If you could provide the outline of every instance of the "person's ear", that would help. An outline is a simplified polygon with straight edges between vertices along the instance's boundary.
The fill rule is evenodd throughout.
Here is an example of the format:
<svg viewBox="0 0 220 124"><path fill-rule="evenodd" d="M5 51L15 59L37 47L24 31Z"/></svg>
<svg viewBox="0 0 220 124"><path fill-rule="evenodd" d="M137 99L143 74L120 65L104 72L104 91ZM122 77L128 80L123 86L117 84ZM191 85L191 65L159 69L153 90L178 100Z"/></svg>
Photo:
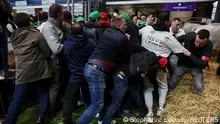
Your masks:
<svg viewBox="0 0 220 124"><path fill-rule="evenodd" d="M165 25L169 25L169 21L167 21L166 20Z"/></svg>

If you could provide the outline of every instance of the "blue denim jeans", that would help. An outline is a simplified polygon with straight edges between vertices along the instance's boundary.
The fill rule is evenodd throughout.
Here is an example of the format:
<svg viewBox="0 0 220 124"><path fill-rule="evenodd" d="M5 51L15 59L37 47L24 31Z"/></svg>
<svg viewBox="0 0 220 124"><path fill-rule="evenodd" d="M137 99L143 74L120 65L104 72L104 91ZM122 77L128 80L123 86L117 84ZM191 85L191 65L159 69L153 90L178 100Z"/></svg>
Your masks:
<svg viewBox="0 0 220 124"><path fill-rule="evenodd" d="M104 68L103 67L99 61L94 59L92 60L88 60L90 61L86 64L84 72L85 77L88 83L89 88L90 92L91 100L91 104L89 107L83 114L77 123L80 124L88 124L95 118L96 114L100 112L102 110L104 103L104 91L106 86L105 82L105 78L106 76L103 72L98 69L94 69L90 64L96 65L97 67L102 68Z"/></svg>
<svg viewBox="0 0 220 124"><path fill-rule="evenodd" d="M194 68L190 68L183 66L179 66L181 67L176 67L173 76L172 74L171 82L169 84L169 91L170 91L174 90L182 79L185 74L187 73L191 74L194 82L196 86L196 91L200 93L202 93L203 92L205 88L204 87L203 72L203 70L201 69Z"/></svg>
<svg viewBox="0 0 220 124"><path fill-rule="evenodd" d="M0 71L7 71L9 69L8 60L8 44L7 35L6 28L1 26L1 23L0 25Z"/></svg>
<svg viewBox="0 0 220 124"><path fill-rule="evenodd" d="M32 83L28 83L17 85L15 86L15 90L14 94L13 99L8 109L7 115L6 119L5 124L16 124L16 121L21 111L22 107L23 103L24 104L26 97L32 88L37 87L41 88L40 89L40 108L39 117L45 117L47 110L48 106L49 92L49 80L47 79L45 79L40 81Z"/></svg>
<svg viewBox="0 0 220 124"><path fill-rule="evenodd" d="M108 107L104 117L103 124L111 124L111 123L113 116L117 110L120 106L120 104L124 96L127 91L128 87L128 78L124 75L120 74L120 71L118 71L114 74L113 79L114 87L111 93L112 97L112 99L111 103Z"/></svg>

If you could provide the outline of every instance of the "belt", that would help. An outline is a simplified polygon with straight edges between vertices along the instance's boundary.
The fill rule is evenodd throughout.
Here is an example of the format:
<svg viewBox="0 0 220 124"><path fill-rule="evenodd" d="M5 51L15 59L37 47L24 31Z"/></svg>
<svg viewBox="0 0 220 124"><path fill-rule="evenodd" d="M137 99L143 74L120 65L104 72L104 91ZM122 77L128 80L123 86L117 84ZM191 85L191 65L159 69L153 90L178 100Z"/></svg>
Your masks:
<svg viewBox="0 0 220 124"><path fill-rule="evenodd" d="M104 72L104 69L100 67L98 67L98 66L91 63L89 63L90 67L91 67L96 70L98 70L102 72Z"/></svg>

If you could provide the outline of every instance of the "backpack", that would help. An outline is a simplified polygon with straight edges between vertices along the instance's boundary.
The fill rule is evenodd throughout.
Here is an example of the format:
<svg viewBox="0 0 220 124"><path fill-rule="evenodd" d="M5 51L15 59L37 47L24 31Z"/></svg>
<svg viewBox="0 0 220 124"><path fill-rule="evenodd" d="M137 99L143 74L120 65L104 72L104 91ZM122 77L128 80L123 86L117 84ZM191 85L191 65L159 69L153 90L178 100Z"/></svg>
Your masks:
<svg viewBox="0 0 220 124"><path fill-rule="evenodd" d="M158 58L155 53L148 51L144 51L146 52L136 53L132 54L130 57L130 61L129 65L130 71L132 76L135 76L152 72L157 71L159 68L158 61L157 63Z"/></svg>

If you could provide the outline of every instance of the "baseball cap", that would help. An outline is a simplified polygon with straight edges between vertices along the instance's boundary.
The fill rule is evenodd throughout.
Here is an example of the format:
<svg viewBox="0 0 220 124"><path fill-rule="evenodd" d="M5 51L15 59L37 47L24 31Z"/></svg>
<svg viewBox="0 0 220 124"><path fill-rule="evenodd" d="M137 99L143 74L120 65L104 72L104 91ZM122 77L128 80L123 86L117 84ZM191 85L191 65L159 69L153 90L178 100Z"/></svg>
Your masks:
<svg viewBox="0 0 220 124"><path fill-rule="evenodd" d="M102 17L102 21L107 21L108 19L108 14L104 12L100 12L100 14Z"/></svg>
<svg viewBox="0 0 220 124"><path fill-rule="evenodd" d="M130 16L127 14L120 14L121 18L122 17L127 21L132 21Z"/></svg>
<svg viewBox="0 0 220 124"><path fill-rule="evenodd" d="M83 17L79 17L77 18L76 19L77 24L79 22L85 21Z"/></svg>
<svg viewBox="0 0 220 124"><path fill-rule="evenodd" d="M101 19L102 17L99 12L100 11L93 11L95 12L91 12L89 16L89 19L93 19L93 20L97 19Z"/></svg>

